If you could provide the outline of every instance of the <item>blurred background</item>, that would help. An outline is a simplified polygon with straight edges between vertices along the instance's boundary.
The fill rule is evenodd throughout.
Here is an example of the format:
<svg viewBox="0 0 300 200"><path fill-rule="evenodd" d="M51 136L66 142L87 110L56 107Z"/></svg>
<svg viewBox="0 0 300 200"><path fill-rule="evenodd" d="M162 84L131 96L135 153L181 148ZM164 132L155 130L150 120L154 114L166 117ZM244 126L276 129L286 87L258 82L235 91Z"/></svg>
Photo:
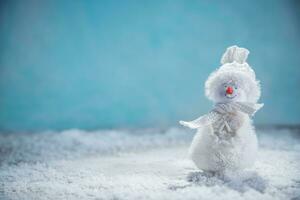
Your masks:
<svg viewBox="0 0 300 200"><path fill-rule="evenodd" d="M262 125L272 125L277 124L296 125L300 123L300 53L300 1L275 0L231 1L189 0L135 1L131 0L123 1L112 0L108 1L38 1L28 0L26 1L1 1L0 14L0 130L33 131L53 129L58 130L76 128L91 130L102 128L132 128L177 126L180 119L188 120L193 119L207 112L212 108L212 104L204 95L204 83L209 74L219 66L221 56L227 47L235 44L250 49L249 61L262 85L262 97L260 101L266 106L256 114L255 123Z"/></svg>

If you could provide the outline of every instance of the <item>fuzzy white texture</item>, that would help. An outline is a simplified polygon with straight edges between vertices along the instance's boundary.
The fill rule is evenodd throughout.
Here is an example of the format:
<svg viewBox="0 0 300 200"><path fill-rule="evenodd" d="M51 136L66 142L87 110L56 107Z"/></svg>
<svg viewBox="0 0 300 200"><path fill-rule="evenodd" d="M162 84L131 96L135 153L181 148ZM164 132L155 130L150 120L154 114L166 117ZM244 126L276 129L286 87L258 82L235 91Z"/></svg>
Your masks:
<svg viewBox="0 0 300 200"><path fill-rule="evenodd" d="M260 84L258 80L256 80L255 72L253 70L246 61L249 53L247 49L236 47L238 46L233 46L228 48L222 57L221 62L223 64L220 68L216 70L210 75L205 83L205 93L207 97L215 103L219 102L223 102L229 100L224 96L223 89L224 85L230 83L234 83L238 88L241 94L237 96L236 101L248 102L255 103L257 102L261 94Z"/></svg>
<svg viewBox="0 0 300 200"><path fill-rule="evenodd" d="M180 200L184 199L189 200L207 199L212 200L241 200L246 199L275 200L300 199L300 149L299 132L284 130L267 130L258 132L260 147L255 165L247 172L213 176L208 173L203 173L188 159L186 150L193 136L190 130L184 129L172 128L165 130L102 130L94 131L70 130L59 132L19 133L0 133L0 200L6 200L33 199L37 200L66 199L78 200L85 199L94 199L109 200L113 199L132 200L148 199L159 200L167 199Z"/></svg>
<svg viewBox="0 0 300 200"><path fill-rule="evenodd" d="M226 117L226 120L220 120L210 124L201 124L203 116L191 122L187 122L181 121L180 123L191 128L198 128L197 132L190 147L189 152L191 158L199 169L206 171L220 172L229 171L236 171L251 167L254 164L257 153L257 139L251 119L249 115L238 110L233 111L230 109L221 117ZM223 65L209 76L205 84L205 88L206 96L215 103L227 103L242 102L255 104L258 100L260 96L260 85L256 78L254 71L246 62L249 52L247 49L234 46L228 48L222 57L221 62ZM232 129L227 131L219 130L219 127L226 126ZM226 92L230 86L230 93Z"/></svg>
<svg viewBox="0 0 300 200"><path fill-rule="evenodd" d="M220 138L220 136L215 133L212 126L207 126L199 128L194 138L190 147L189 152L190 157L198 168L205 171L216 171L220 172L229 171L236 171L251 167L254 163L255 159L257 155L257 139L249 118L246 114L242 114L244 115L234 120L233 123L237 123L243 121L242 125L235 131L234 135L231 135L227 138Z"/></svg>

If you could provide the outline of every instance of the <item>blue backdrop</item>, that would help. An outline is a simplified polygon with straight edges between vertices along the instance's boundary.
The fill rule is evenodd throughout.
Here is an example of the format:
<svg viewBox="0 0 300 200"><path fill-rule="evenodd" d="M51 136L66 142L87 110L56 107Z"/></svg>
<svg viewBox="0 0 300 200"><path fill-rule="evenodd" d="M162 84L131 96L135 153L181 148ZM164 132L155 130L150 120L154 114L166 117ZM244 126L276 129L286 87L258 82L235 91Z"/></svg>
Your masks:
<svg viewBox="0 0 300 200"><path fill-rule="evenodd" d="M219 66L219 60L226 47L235 44L248 48L251 52L249 60L262 84L262 102L266 103L264 109L257 113L255 122L263 124L300 124L300 107L299 103L300 93L300 20L299 3L295 1L262 1L258 0L250 1L178 1L174 0L150 1L52 1L10 1L2 2L0 12L0 130L30 130L80 128L86 129L132 127L163 127L176 124L179 119L189 120L207 112L211 107L211 102L205 98L203 84L209 74Z"/></svg>

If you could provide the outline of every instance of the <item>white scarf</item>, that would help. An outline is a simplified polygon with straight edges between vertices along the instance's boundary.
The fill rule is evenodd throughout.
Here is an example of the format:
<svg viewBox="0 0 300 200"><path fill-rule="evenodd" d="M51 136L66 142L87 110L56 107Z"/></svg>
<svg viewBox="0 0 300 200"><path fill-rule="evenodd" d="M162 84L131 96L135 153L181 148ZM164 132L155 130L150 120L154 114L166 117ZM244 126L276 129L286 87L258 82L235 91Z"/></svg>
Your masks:
<svg viewBox="0 0 300 200"><path fill-rule="evenodd" d="M226 120L226 115L227 115L234 112L239 111L249 115L249 116L253 116L257 110L258 111L262 106L263 108L263 104L259 104L243 102L231 102L229 103L217 103L214 107L214 109L207 114L196 119L192 121L187 122L185 121L180 121L179 123L184 126L186 126L192 129L196 129L207 125L210 125L219 120L221 120L221 123L229 129L231 129L230 128L227 121Z"/></svg>

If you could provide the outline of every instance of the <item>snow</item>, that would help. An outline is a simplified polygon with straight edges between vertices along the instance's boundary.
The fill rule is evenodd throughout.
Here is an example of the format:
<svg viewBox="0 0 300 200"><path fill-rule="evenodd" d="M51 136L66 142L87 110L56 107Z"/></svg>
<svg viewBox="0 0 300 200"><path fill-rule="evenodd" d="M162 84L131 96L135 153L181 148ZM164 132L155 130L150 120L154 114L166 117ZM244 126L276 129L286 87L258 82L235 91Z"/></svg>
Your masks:
<svg viewBox="0 0 300 200"><path fill-rule="evenodd" d="M300 131L280 130L268 130L258 131L260 147L258 160L253 168L241 173L222 175L204 173L198 170L187 157L187 150L194 133L185 129L172 128L165 130L148 129L144 130L104 130L94 131L70 130L59 132L48 131L41 133L0 133L0 199L236 199L300 199Z"/></svg>

